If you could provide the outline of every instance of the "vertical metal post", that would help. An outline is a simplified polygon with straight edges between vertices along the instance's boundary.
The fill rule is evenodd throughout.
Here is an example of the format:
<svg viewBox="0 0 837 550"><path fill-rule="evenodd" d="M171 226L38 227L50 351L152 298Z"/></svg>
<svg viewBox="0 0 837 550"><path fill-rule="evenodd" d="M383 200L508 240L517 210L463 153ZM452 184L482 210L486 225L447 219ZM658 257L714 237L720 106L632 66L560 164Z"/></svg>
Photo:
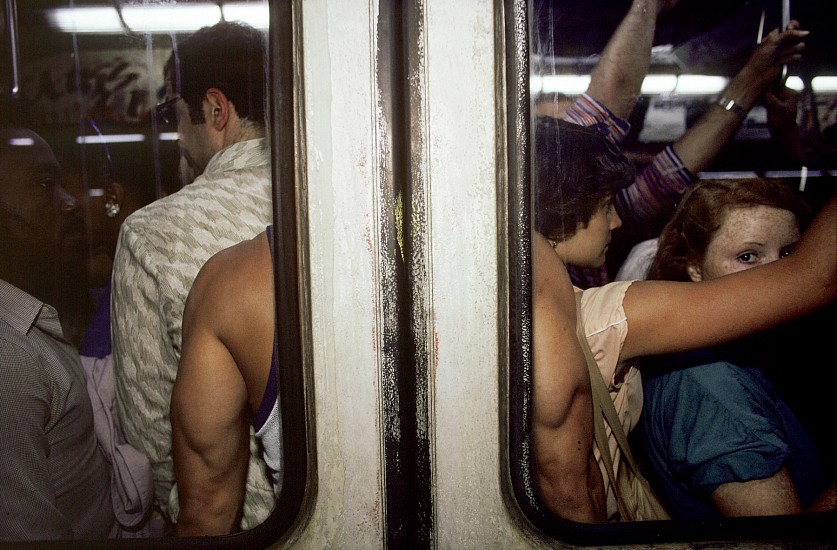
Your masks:
<svg viewBox="0 0 837 550"><path fill-rule="evenodd" d="M6 25L9 42L9 50L11 74L11 81L10 94L14 97L18 97L20 90L19 46L17 27L17 19L16 0L5 0Z"/></svg>

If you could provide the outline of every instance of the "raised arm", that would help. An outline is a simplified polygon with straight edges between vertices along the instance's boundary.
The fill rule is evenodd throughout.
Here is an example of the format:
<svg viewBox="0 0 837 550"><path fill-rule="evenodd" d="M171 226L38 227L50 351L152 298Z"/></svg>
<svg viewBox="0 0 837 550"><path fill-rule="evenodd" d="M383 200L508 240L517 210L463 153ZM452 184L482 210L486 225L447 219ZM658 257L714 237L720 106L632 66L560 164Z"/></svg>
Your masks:
<svg viewBox="0 0 837 550"><path fill-rule="evenodd" d="M586 93L606 106L614 114L623 119L627 119L634 107L650 64L650 55L659 9L677 3L670 0L633 0L628 12L612 35L591 75L591 80Z"/></svg>
<svg viewBox="0 0 837 550"><path fill-rule="evenodd" d="M799 126L797 122L797 112L800 98L799 93L786 87L782 87L778 90L765 92L762 97L762 101L767 111L767 122L771 135L778 145L781 151L787 158L800 163L806 163L805 151Z"/></svg>
<svg viewBox="0 0 837 550"><path fill-rule="evenodd" d="M732 101L746 113L770 86L779 80L782 65L798 62L801 58L801 53L804 48L803 38L810 33L799 29L798 21L790 21L787 31L781 32L776 29L769 33L757 48L742 69L735 75L721 95L728 100ZM715 103L673 146L675 151L680 157L686 168L695 174L705 169L737 131L743 121L742 116Z"/></svg>
<svg viewBox="0 0 837 550"><path fill-rule="evenodd" d="M620 359L700 348L736 339L797 318L833 301L837 293L837 196L833 196L816 217L791 256L773 263L700 283L683 283L659 281L641 281L633 283L625 295L624 307L628 320L628 333Z"/></svg>
<svg viewBox="0 0 837 550"><path fill-rule="evenodd" d="M565 269L545 238L534 232L533 237L534 277L533 305L534 357L534 410L532 430L534 443L537 484L543 501L556 514L566 519L582 522L600 522L606 519L604 484L592 451L593 441L592 394L584 356L575 336L575 304L573 290Z"/></svg>
<svg viewBox="0 0 837 550"><path fill-rule="evenodd" d="M665 207L676 202L694 180L694 175L708 167L738 130L744 118L734 111L715 104L685 133L674 143L655 156L654 161L639 173L634 184L619 193L615 202L621 217L629 224L652 219ZM762 95L767 105L775 98L766 91L778 79L782 65L799 61L804 45L802 41L808 32L799 30L797 21L792 21L786 32L772 31L760 44L745 65L729 83L722 96L734 102L737 110L748 111Z"/></svg>

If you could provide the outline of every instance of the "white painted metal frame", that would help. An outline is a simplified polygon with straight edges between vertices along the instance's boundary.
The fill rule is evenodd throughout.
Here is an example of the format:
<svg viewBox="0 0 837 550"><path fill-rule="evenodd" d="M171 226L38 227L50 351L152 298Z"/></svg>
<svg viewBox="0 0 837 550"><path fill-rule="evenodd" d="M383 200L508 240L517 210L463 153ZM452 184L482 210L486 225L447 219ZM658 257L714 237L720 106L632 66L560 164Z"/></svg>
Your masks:
<svg viewBox="0 0 837 550"><path fill-rule="evenodd" d="M492 0L470 0L463 2L425 1L420 11L418 68L410 77L411 97L422 99L410 109L418 118L420 147L413 151L414 173L424 178L428 260L431 274L427 290L427 320L433 340L430 344L431 425L435 546L447 548L523 547L538 543L523 532L505 502L500 486L501 470L498 322L501 307L498 289L498 146L495 98L502 80L493 70L498 51L495 28L502 14ZM382 441L381 335L380 246L378 239L382 211L391 197L380 196L379 134L387 130L382 119L376 63L378 2L361 0L334 2L319 0L302 3L309 253L310 261L318 482L316 500L305 525L289 540L299 547L383 548L386 529Z"/></svg>

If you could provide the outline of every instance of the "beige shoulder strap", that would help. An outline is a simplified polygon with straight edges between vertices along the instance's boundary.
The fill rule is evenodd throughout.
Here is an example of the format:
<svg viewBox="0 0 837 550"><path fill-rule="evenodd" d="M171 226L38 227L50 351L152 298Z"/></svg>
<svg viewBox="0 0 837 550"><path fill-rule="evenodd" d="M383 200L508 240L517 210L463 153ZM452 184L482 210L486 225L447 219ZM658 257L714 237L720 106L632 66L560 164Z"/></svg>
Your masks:
<svg viewBox="0 0 837 550"><path fill-rule="evenodd" d="M614 470L604 422L606 420L622 452L624 460L633 471L638 472L623 428L599 369L588 343L584 332L581 314L581 293L575 293L577 320L576 324L577 338L584 353L590 378L593 404L594 428L594 436L612 487L616 496L620 513L624 518L627 508L619 491Z"/></svg>

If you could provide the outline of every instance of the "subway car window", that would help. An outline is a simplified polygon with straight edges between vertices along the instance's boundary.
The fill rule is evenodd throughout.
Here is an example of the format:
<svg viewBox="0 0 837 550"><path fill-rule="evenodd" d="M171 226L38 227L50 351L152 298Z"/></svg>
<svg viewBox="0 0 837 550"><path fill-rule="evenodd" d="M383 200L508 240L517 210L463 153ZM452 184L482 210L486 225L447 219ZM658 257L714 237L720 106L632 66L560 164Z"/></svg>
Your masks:
<svg viewBox="0 0 837 550"><path fill-rule="evenodd" d="M829 443L833 413L825 408L826 390L814 388L796 366L819 363L821 327L833 324L833 290L808 292L793 300L767 282L775 273L787 290L830 271L830 261L812 264L820 237L833 231L833 199L837 169L837 91L830 84L837 68L834 36L823 24L835 16L833 3L817 1L775 2L705 2L654 0L587 2L536 0L529 5L528 65L519 58L507 61L529 67L529 98L509 79L510 136L519 120L528 122L529 144L510 139L510 161L531 170L531 182L519 175L520 197L510 192L510 242L517 242L520 224L531 223L531 274L511 268L511 286L525 289L511 321L510 411L511 465L517 500L537 527L558 539L585 544L706 540L800 539L823 542L835 513L835 457ZM827 387L834 383L833 373L820 373ZM513 352L516 340L525 347L519 357Z"/></svg>
<svg viewBox="0 0 837 550"><path fill-rule="evenodd" d="M155 547L452 548L677 547L687 545L828 547L832 544L837 475L827 391L837 383L824 342L833 330L837 74L833 0L344 0L2 0L0 7L0 505L0 546Z"/></svg>
<svg viewBox="0 0 837 550"><path fill-rule="evenodd" d="M293 79L268 63L271 11L282 12L285 29L275 42L290 56L290 2L270 8L268 0L223 2L93 2L8 0L2 5L2 50L3 260L3 437L18 434L4 451L2 540L150 538L162 545L175 544L175 535L249 533L229 542L265 546L280 537L298 512L307 464L305 451L287 462L296 480L284 483L285 517L272 516L283 481L282 422L275 373L267 370L274 350L272 251L277 246L292 264L281 278L296 286L295 231L275 232L270 142L282 143L294 158ZM248 333L248 349L259 347L265 368L245 380L244 358L206 353L222 339L202 340L209 322L254 324L254 320L207 313L230 308L207 295L186 301L195 280L228 287L202 266L217 253L255 238L254 257L264 262L263 305L262 334ZM296 292L279 306L286 338L299 333ZM270 111L290 111L283 130L271 134ZM26 332L8 321L41 309ZM208 378L190 375L213 364L219 377L206 386ZM43 380L22 375L33 360L44 369ZM280 351L287 364L299 347ZM283 176L293 184L295 173L292 163ZM285 205L281 225L296 205ZM296 201L292 190L278 201ZM46 315L60 322L41 325ZM41 355L15 352L31 348Z"/></svg>

